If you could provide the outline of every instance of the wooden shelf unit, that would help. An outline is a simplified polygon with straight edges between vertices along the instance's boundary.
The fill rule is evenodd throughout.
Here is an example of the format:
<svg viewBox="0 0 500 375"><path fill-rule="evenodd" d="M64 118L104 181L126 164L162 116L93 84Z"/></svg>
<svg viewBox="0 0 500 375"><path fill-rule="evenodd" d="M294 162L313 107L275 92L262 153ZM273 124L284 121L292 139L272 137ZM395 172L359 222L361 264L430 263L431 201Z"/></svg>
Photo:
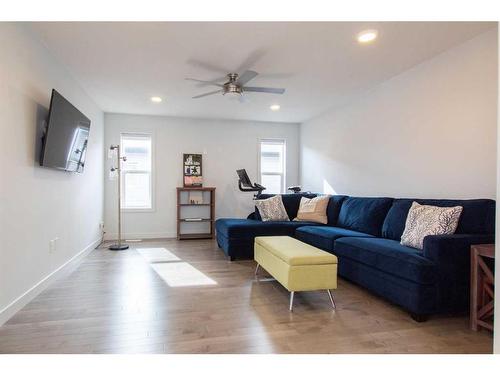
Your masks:
<svg viewBox="0 0 500 375"><path fill-rule="evenodd" d="M178 237L179 240L200 239L209 239L213 237L209 237L207 234L203 233L185 233L187 234L182 234L179 236Z"/></svg>
<svg viewBox="0 0 500 375"><path fill-rule="evenodd" d="M178 204L181 206L209 206L212 205L208 203L198 204L191 204L187 203L189 204Z"/></svg>
<svg viewBox="0 0 500 375"><path fill-rule="evenodd" d="M192 239L214 239L215 208L215 187L177 187L177 240ZM197 206L210 208L210 217L202 217L201 220L186 220L186 218L182 218L182 208L187 207L197 207ZM203 193L205 192L209 192L210 198L210 203L205 202L200 204L186 203L182 203L182 194L191 192L193 191L199 191ZM209 223L209 232L203 233L181 233L181 224L191 224L194 223Z"/></svg>
<svg viewBox="0 0 500 375"><path fill-rule="evenodd" d="M212 220L213 219L203 218L200 220L195 220L183 219L179 219L180 222L196 223L203 222L211 222Z"/></svg>

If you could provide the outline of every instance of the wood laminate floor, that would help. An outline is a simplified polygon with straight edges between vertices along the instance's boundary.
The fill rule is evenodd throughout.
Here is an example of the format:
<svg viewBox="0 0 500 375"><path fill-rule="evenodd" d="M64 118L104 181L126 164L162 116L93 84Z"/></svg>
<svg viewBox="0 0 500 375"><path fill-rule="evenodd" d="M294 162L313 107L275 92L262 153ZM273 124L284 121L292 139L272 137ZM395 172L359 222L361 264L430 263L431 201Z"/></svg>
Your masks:
<svg viewBox="0 0 500 375"><path fill-rule="evenodd" d="M255 265L253 261L229 262L213 241L203 240L189 241L163 240L137 243L127 251L113 252L104 248L93 251L73 272L54 283L0 328L0 353L492 353L492 335L486 331L474 332L468 329L468 317L433 317L425 323L415 323L405 311L344 280L340 280L335 295L338 310L332 311L326 292L296 293L294 313L288 311L289 293L275 281L257 281L253 274ZM166 262L151 263L138 252L139 248L163 248L171 252ZM160 277L160 273L166 277L168 284Z"/></svg>

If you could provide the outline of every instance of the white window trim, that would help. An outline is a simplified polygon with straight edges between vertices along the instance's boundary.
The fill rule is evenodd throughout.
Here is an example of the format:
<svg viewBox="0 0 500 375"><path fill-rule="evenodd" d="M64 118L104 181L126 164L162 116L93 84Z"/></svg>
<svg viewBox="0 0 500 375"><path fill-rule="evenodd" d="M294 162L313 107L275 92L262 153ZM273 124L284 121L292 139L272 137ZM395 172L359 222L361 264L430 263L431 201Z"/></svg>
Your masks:
<svg viewBox="0 0 500 375"><path fill-rule="evenodd" d="M282 180L282 190L280 194L285 194L287 190L286 189L286 181L287 159L287 142L286 138L258 138L257 148L258 152L257 151L258 162L257 160L258 179L258 183L262 185L261 175L280 175ZM276 142L284 145L283 162L283 174L277 173L261 173L261 142ZM264 189L263 193L265 194L266 192Z"/></svg>
<svg viewBox="0 0 500 375"><path fill-rule="evenodd" d="M154 212L156 211L155 198L156 187L155 170L155 136L154 132L134 131L125 131L120 133L120 146L121 150L124 150L122 142L122 136L149 136L151 139L151 161L150 184L151 204L151 208L123 208L121 209L123 213L143 213ZM122 177L120 182L122 191L125 195L125 188L123 183L125 174L122 169ZM134 171L129 171L128 173L134 173Z"/></svg>

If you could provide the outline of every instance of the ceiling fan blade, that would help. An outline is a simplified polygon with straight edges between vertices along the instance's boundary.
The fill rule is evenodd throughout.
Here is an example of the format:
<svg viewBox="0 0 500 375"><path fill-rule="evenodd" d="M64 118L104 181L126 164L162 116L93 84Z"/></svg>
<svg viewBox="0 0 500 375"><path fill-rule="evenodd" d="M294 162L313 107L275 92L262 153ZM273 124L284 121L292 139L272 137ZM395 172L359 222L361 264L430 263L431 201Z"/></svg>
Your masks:
<svg viewBox="0 0 500 375"><path fill-rule="evenodd" d="M262 73L258 75L260 75L260 78L265 79L285 79L293 77L295 75L292 73Z"/></svg>
<svg viewBox="0 0 500 375"><path fill-rule="evenodd" d="M200 98L211 95L219 93L220 93L224 90L217 90L215 91L214 91L206 93L199 95L193 97L193 99Z"/></svg>
<svg viewBox="0 0 500 375"><path fill-rule="evenodd" d="M185 80L187 80L202 83L208 85L212 85L220 87L222 87L224 86L216 82L212 81L208 81L202 80L191 78L185 78Z"/></svg>
<svg viewBox="0 0 500 375"><path fill-rule="evenodd" d="M251 70L247 70L239 76L237 80L237 84L242 85L246 84L246 83L255 78L258 74L257 72Z"/></svg>
<svg viewBox="0 0 500 375"><path fill-rule="evenodd" d="M213 64L195 59L189 59L188 61L187 59L187 63L193 66L198 67L225 75L231 70L224 67L217 66Z"/></svg>
<svg viewBox="0 0 500 375"><path fill-rule="evenodd" d="M223 83L227 81L228 81L228 76L226 75L222 76L220 76L215 79L213 79L209 82L219 82Z"/></svg>
<svg viewBox="0 0 500 375"><path fill-rule="evenodd" d="M258 49L251 52L235 71L241 75L240 73L242 73L253 68L259 60L263 59L262 58L266 53L267 52L263 49Z"/></svg>
<svg viewBox="0 0 500 375"><path fill-rule="evenodd" d="M285 90L284 88L277 88L257 87L243 87L243 91L246 92L258 92L267 93L278 94L282 94L286 91Z"/></svg>

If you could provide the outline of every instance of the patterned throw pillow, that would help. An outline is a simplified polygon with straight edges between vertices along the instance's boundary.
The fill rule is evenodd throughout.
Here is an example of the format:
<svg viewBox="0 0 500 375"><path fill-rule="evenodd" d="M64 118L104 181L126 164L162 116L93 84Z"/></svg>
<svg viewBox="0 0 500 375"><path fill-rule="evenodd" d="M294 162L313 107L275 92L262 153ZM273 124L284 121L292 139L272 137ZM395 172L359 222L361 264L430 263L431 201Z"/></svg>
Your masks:
<svg viewBox="0 0 500 375"><path fill-rule="evenodd" d="M309 199L304 197L301 198L300 203L299 209L296 217L293 221L308 221L320 223L327 224L328 220L326 212L327 208L330 198L330 196L320 196L313 198Z"/></svg>
<svg viewBox="0 0 500 375"><path fill-rule="evenodd" d="M256 200L255 204L258 210L263 221L289 221L289 218L284 206L281 195L277 195L270 198L261 200Z"/></svg>
<svg viewBox="0 0 500 375"><path fill-rule="evenodd" d="M453 234L456 230L463 207L459 206L451 207L441 207L426 205L421 205L414 201L408 214L404 231L401 238L401 244L407 246L419 249L423 249L423 242L425 237L429 235L434 235Z"/></svg>

